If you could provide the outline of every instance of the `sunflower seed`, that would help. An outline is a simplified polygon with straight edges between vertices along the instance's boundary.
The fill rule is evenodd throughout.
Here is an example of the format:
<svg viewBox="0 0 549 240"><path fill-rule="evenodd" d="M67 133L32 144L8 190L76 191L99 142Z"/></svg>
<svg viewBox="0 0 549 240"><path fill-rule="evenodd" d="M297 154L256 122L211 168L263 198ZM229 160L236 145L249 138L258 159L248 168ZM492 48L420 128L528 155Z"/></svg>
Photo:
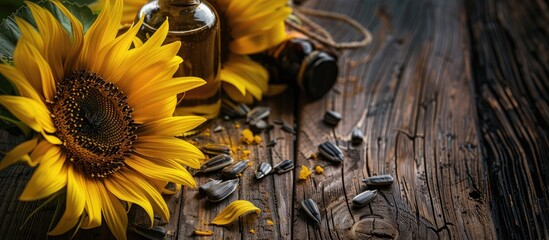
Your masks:
<svg viewBox="0 0 549 240"><path fill-rule="evenodd" d="M156 225L151 228L150 229L148 225L140 224L132 224L132 225L131 229L136 233L139 235L151 240L162 240L166 238L167 232L166 228L165 227Z"/></svg>
<svg viewBox="0 0 549 240"><path fill-rule="evenodd" d="M351 143L354 145L358 145L362 143L363 141L363 135L362 130L361 130L358 128L354 128L351 134Z"/></svg>
<svg viewBox="0 0 549 240"><path fill-rule="evenodd" d="M205 173L215 171L227 166L231 164L233 161L232 157L226 154L220 154L216 156L211 158L201 166L201 168L196 172L200 172Z"/></svg>
<svg viewBox="0 0 549 240"><path fill-rule="evenodd" d="M230 149L228 145L220 144L207 144L198 148L205 154L212 155L226 154L228 155L231 153Z"/></svg>
<svg viewBox="0 0 549 240"><path fill-rule="evenodd" d="M381 175L373 176L366 178L362 180L365 184L373 186L381 186L390 185L393 183L394 179L391 175L385 174L387 175Z"/></svg>
<svg viewBox="0 0 549 240"><path fill-rule="evenodd" d="M339 112L333 111L326 111L323 118L323 121L328 124L332 126L336 126L340 121L342 118L341 114Z"/></svg>
<svg viewBox="0 0 549 240"><path fill-rule="evenodd" d="M303 209L307 214L310 217L318 224L321 220L321 215L318 206L314 200L310 199L306 199L301 202Z"/></svg>
<svg viewBox="0 0 549 240"><path fill-rule="evenodd" d="M213 132L217 132L215 133L223 131L223 127L221 125L217 125L213 130Z"/></svg>
<svg viewBox="0 0 549 240"><path fill-rule="evenodd" d="M242 104L236 104L231 101L227 99L223 99L222 102L221 110L227 115L234 118L246 116L249 111L250 111L249 107L245 104L241 103Z"/></svg>
<svg viewBox="0 0 549 240"><path fill-rule="evenodd" d="M318 146L319 153L326 158L331 161L338 162L342 162L344 159L344 155L342 151L336 145L329 141L326 141Z"/></svg>
<svg viewBox="0 0 549 240"><path fill-rule="evenodd" d="M250 126L250 130L255 134L259 134L260 133L268 127L268 125L265 121L260 119Z"/></svg>
<svg viewBox="0 0 549 240"><path fill-rule="evenodd" d="M218 184L222 182L223 181L219 180L211 179L210 181L206 183L201 185L198 190L202 194L206 194L207 191L213 186Z"/></svg>
<svg viewBox="0 0 549 240"><path fill-rule="evenodd" d="M284 160L284 161L276 165L275 164L274 170L277 174L281 174L291 170L294 168L294 162L291 160Z"/></svg>
<svg viewBox="0 0 549 240"><path fill-rule="evenodd" d="M373 201L377 194L377 190L367 190L357 195L352 199L352 203L357 206L360 207L364 206Z"/></svg>
<svg viewBox="0 0 549 240"><path fill-rule="evenodd" d="M230 195L237 189L240 180L241 179L237 178L236 179L228 180L212 186L208 188L205 192L207 199L212 202L218 202L224 199Z"/></svg>
<svg viewBox="0 0 549 240"><path fill-rule="evenodd" d="M234 178L238 176L238 174L239 174L247 168L249 163L249 160L242 160L244 161L239 161L222 169L222 173L223 177L228 178Z"/></svg>
<svg viewBox="0 0 549 240"><path fill-rule="evenodd" d="M264 162L262 162L258 167L258 168L255 174L256 178L256 179L260 179L267 175L272 171L272 167L271 164Z"/></svg>
<svg viewBox="0 0 549 240"><path fill-rule="evenodd" d="M273 139L269 141L266 145L268 147L273 147L277 144L277 140L275 139Z"/></svg>
<svg viewBox="0 0 549 240"><path fill-rule="evenodd" d="M294 128L289 126L285 124L281 127L282 130L292 134L295 134L295 132Z"/></svg>
<svg viewBox="0 0 549 240"><path fill-rule="evenodd" d="M265 107L257 106L248 112L246 116L246 122L253 125L254 124L258 121L269 116L270 112L270 108L269 107Z"/></svg>

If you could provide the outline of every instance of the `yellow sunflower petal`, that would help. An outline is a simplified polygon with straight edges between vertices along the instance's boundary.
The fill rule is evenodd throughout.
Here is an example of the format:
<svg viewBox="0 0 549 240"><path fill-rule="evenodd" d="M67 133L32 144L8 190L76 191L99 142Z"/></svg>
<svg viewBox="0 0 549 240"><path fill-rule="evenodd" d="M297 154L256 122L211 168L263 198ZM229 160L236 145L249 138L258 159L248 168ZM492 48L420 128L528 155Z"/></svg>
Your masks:
<svg viewBox="0 0 549 240"><path fill-rule="evenodd" d="M263 91L257 85L252 82L254 81L249 80L248 76L242 73L234 71L227 67L224 71L225 74L223 76L224 82L233 83L237 82L245 86L247 92L251 93L256 99L261 100ZM231 81L227 81L228 77L226 76L231 76L232 80ZM228 74L231 73L231 75ZM266 88L265 91L267 90Z"/></svg>
<svg viewBox="0 0 549 240"><path fill-rule="evenodd" d="M28 79L38 92L42 92L46 100L52 100L55 93L55 82L53 74L49 64L42 56L35 46L29 41L22 37L18 42L14 52L14 66L19 69L26 79Z"/></svg>
<svg viewBox="0 0 549 240"><path fill-rule="evenodd" d="M236 27L231 29L231 36L236 39L250 35L254 35L258 32L260 32L270 28L284 21L288 17L291 12L291 7L285 7L270 13L266 13L262 15L247 19L249 21L243 21L240 23L232 25ZM257 22L261 22L263 24L257 24ZM244 18L237 18L242 20Z"/></svg>
<svg viewBox="0 0 549 240"><path fill-rule="evenodd" d="M31 44L32 45L39 49L42 49L44 44L43 41L42 37L35 27L33 26L25 20L19 17L15 16L15 21L21 32L21 38L23 38L30 42ZM35 85L36 89L39 89L39 85Z"/></svg>
<svg viewBox="0 0 549 240"><path fill-rule="evenodd" d="M275 25L271 28L255 35L241 37L233 40L230 44L230 49L235 53L244 55L256 53L260 52L277 45L285 39L286 35L284 21ZM264 37L268 35L270 37Z"/></svg>
<svg viewBox="0 0 549 240"><path fill-rule="evenodd" d="M143 124L138 130L138 135L141 136L151 135L166 136L178 136L188 131L193 129L206 121L206 119L202 117L198 116L177 116L175 117L165 118Z"/></svg>
<svg viewBox="0 0 549 240"><path fill-rule="evenodd" d="M102 221L101 211L102 207L102 204L100 196L100 192L98 188L104 184L99 180L94 179L90 179L85 176L81 174L75 174L74 178L79 186L84 189L85 201L85 210L87 214L83 222L81 228L88 229L100 226Z"/></svg>
<svg viewBox="0 0 549 240"><path fill-rule="evenodd" d="M196 188L196 183L194 179L186 169L176 164L172 164L168 167L161 166L150 161L136 156L132 156L132 158L126 160L126 164L133 169L150 178L172 182L184 185L192 188ZM165 164L169 164L168 162Z"/></svg>
<svg viewBox="0 0 549 240"><path fill-rule="evenodd" d="M8 166L21 160L26 160L27 163L32 166L36 166L36 163L30 161L30 156L27 154L30 152L34 149L37 144L37 139L36 137L32 139L24 142L20 144L7 153L4 157L0 163L0 170L2 170Z"/></svg>
<svg viewBox="0 0 549 240"><path fill-rule="evenodd" d="M177 102L177 96L172 96L174 97L167 98L149 105L145 107L137 108L134 109L133 116L136 123L141 123L153 121L160 119L172 117L173 113L174 113Z"/></svg>
<svg viewBox="0 0 549 240"><path fill-rule="evenodd" d="M118 199L136 204L142 207L148 215L150 219L150 226L152 227L154 220L154 213L151 204L142 192L138 190L139 186L134 183L126 178L124 173L122 172L120 173L112 174L111 176L105 179L105 186L111 193L115 195Z"/></svg>
<svg viewBox="0 0 549 240"><path fill-rule="evenodd" d="M205 157L201 151L193 145L183 140L173 137L170 138L157 136L146 136L140 138L134 142L135 151L140 154L154 158L167 159L180 159L188 166L194 168L200 168L200 164L198 159L204 159Z"/></svg>
<svg viewBox="0 0 549 240"><path fill-rule="evenodd" d="M44 42L43 48L38 48L47 62L51 69L55 80L62 80L64 76L63 61L67 55L71 41L67 33L63 27L49 11L32 2L25 2L31 11Z"/></svg>
<svg viewBox="0 0 549 240"><path fill-rule="evenodd" d="M139 102L134 104L134 108L141 108L167 98L172 97L178 94L205 84L206 82L200 78L192 77L184 77L180 78L166 79L167 80L143 89L139 92L135 93L128 98L128 102ZM129 99L133 97L138 98L140 100Z"/></svg>
<svg viewBox="0 0 549 240"><path fill-rule="evenodd" d="M71 24L72 34L72 46L68 52L68 55L66 60L64 63L65 72L68 72L74 70L74 66L79 66L79 58L81 50L83 45L84 33L84 29L82 25L78 19L73 15L70 12L61 2L57 1L52 1L64 15L68 17Z"/></svg>
<svg viewBox="0 0 549 240"><path fill-rule="evenodd" d="M104 219L114 236L118 239L126 239L126 230L128 222L127 214L125 208L117 197L110 193L105 189L101 187L99 188L100 192L101 201L103 204L102 211Z"/></svg>
<svg viewBox="0 0 549 240"><path fill-rule="evenodd" d="M43 100L35 89L19 71L13 66L4 64L0 64L0 73L10 80L10 82L14 84L20 96L30 98L40 104L45 108L46 107L43 103Z"/></svg>
<svg viewBox="0 0 549 240"><path fill-rule="evenodd" d="M255 211L257 215L262 211L250 202L245 200L236 200L230 204L224 209L215 217L211 223L217 225L225 225L230 223L237 219L238 217L251 211Z"/></svg>
<svg viewBox="0 0 549 240"><path fill-rule="evenodd" d="M2 105L18 119L37 132L41 132L45 130L49 132L54 132L55 128L51 120L49 110L39 103L32 99L23 97L15 96L9 96L5 95L0 97L0 105Z"/></svg>
<svg viewBox="0 0 549 240"><path fill-rule="evenodd" d="M241 95L245 95L246 93L246 85L240 77L236 74L229 70L225 69L221 69L220 74L220 78L222 81L227 83L233 86Z"/></svg>
<svg viewBox="0 0 549 240"><path fill-rule="evenodd" d="M254 100L252 96L249 92L245 91L244 95L238 90L237 90L235 85L229 82L225 81L224 81L222 85L224 92L233 100L240 103L252 104Z"/></svg>
<svg viewBox="0 0 549 240"><path fill-rule="evenodd" d="M22 201L29 201L36 200L50 196L60 190L67 185L67 167L64 166L65 158L63 154L58 153L50 158L41 160L42 161L28 182L19 199Z"/></svg>
<svg viewBox="0 0 549 240"><path fill-rule="evenodd" d="M128 181L132 182L135 187L137 191L141 192L142 195L146 197L153 208L154 212L158 213L163 218L168 222L170 218L170 212L168 207L164 199L157 188L147 180L145 175L136 172L130 169L126 169L123 173L127 178L127 182Z"/></svg>
<svg viewBox="0 0 549 240"><path fill-rule="evenodd" d="M59 221L54 229L47 234L52 235L59 235L64 233L73 228L78 222L84 210L85 205L86 201L85 190L84 186L80 185L80 181L77 180L77 178L81 177L79 172L78 172L72 167L68 167L68 171L64 175L68 181L67 182L66 204L65 211L63 215Z"/></svg>

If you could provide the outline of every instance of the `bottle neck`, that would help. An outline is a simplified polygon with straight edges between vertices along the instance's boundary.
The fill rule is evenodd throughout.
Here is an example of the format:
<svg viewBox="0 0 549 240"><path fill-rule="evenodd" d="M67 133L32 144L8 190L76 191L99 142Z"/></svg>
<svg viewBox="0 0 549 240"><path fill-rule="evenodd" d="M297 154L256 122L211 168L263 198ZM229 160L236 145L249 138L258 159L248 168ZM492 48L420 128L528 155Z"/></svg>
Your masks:
<svg viewBox="0 0 549 240"><path fill-rule="evenodd" d="M189 7L196 6L200 5L201 1L202 0L158 0L158 5L160 9L168 9L174 7Z"/></svg>

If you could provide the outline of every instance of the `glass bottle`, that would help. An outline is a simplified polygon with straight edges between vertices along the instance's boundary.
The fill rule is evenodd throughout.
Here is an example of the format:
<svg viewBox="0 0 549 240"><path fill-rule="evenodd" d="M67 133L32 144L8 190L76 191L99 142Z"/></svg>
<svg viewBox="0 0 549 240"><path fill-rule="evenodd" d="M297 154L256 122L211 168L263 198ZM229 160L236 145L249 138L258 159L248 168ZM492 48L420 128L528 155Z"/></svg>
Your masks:
<svg viewBox="0 0 549 240"><path fill-rule="evenodd" d="M220 29L219 18L213 7L204 1L198 0L155 0L146 4L139 12L134 22L137 22L143 16L144 22L137 35L141 40L146 41L162 24L165 20L169 18L169 31L165 43L181 41L181 46L178 55L184 59L174 77L187 76L195 76L204 79L207 83L202 86L179 95L179 101L174 115L199 115L211 120L218 116L221 104L221 83L219 79L220 61Z"/></svg>
<svg viewBox="0 0 549 240"><path fill-rule="evenodd" d="M253 56L253 59L261 63L267 68L270 77L269 82L270 85L297 85L310 99L315 100L320 98L328 92L336 82L338 74L337 58L333 53L317 49L312 42L304 38L291 38L263 54Z"/></svg>

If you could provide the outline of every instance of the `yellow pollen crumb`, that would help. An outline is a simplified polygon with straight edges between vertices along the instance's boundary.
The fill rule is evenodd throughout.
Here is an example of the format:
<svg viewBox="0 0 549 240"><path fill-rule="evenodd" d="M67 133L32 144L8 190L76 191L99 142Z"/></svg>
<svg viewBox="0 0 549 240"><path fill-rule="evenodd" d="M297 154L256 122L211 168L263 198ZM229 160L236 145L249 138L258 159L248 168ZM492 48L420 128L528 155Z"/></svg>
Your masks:
<svg viewBox="0 0 549 240"><path fill-rule="evenodd" d="M237 130L238 129L240 128L240 124L239 123L235 123L234 126Z"/></svg>
<svg viewBox="0 0 549 240"><path fill-rule="evenodd" d="M242 142L249 145L250 144L254 143L254 137L253 132L249 129L245 129L241 131L241 142Z"/></svg>
<svg viewBox="0 0 549 240"><path fill-rule="evenodd" d="M318 174L323 174L324 170L321 166L316 166L316 168L315 169Z"/></svg>
<svg viewBox="0 0 549 240"><path fill-rule="evenodd" d="M249 154L250 156L251 152L250 150L242 150L241 154L241 158L244 159L249 159Z"/></svg>
<svg viewBox="0 0 549 240"><path fill-rule="evenodd" d="M250 229L250 231L248 231L252 234L255 234L255 230L254 229Z"/></svg>
<svg viewBox="0 0 549 240"><path fill-rule="evenodd" d="M267 220L266 223L271 226L275 225L273 224L275 223L271 220Z"/></svg>
<svg viewBox="0 0 549 240"><path fill-rule="evenodd" d="M238 177L242 177L242 173L240 173L236 176Z"/></svg>
<svg viewBox="0 0 549 240"><path fill-rule="evenodd" d="M194 235L199 236L211 236L215 233L213 231L209 230L194 230Z"/></svg>
<svg viewBox="0 0 549 240"><path fill-rule="evenodd" d="M299 176L299 179L304 180L308 179L309 177L312 173L306 166L302 165L301 168Z"/></svg>
<svg viewBox="0 0 549 240"><path fill-rule="evenodd" d="M260 144L262 142L262 138L258 135L256 135L255 134L254 139L255 144Z"/></svg>
<svg viewBox="0 0 549 240"><path fill-rule="evenodd" d="M311 159L312 159L316 160L317 158L317 154L315 153L310 153L312 154L308 157Z"/></svg>

